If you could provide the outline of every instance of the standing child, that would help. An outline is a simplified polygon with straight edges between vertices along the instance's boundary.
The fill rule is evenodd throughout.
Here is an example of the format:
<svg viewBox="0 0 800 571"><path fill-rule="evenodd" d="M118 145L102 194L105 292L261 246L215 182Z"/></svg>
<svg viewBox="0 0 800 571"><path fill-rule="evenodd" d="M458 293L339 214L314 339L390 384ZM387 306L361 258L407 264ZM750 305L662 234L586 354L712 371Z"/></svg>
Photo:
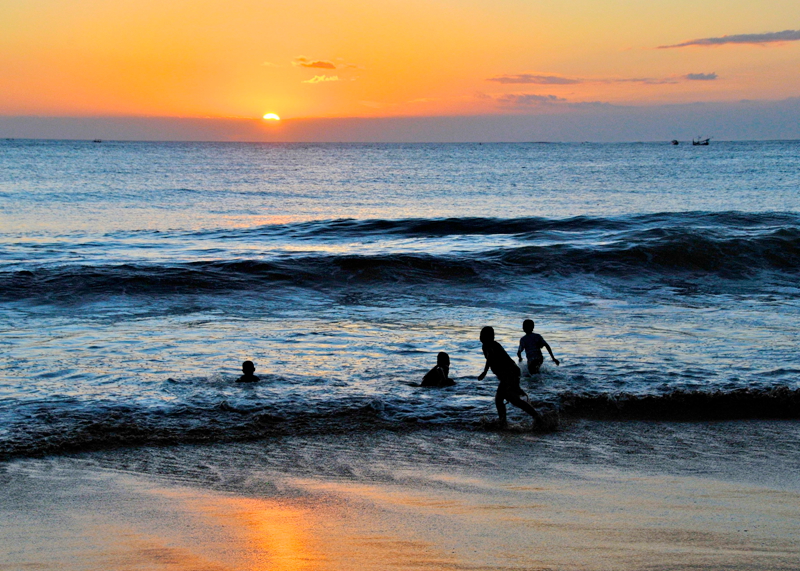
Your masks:
<svg viewBox="0 0 800 571"><path fill-rule="evenodd" d="M495 397L495 402L501 425L505 426L507 422L505 400L525 411L533 417L537 425L542 424L542 415L527 402L522 400L521 396L527 396L520 386L520 371L517 365L500 344L494 340L494 329L488 325L481 330L480 337L483 353L486 359L486 363L483 373L479 375L478 380L483 380L490 368L498 379L499 383Z"/></svg>
<svg viewBox="0 0 800 571"><path fill-rule="evenodd" d="M522 359L522 351L525 350L528 366L529 374L538 374L544 359L540 348L546 348L553 362L558 366L560 363L554 356L550 347L541 335L533 333L535 325L533 320L527 319L523 321L523 329L526 334L521 338L518 350L518 358L521 363Z"/></svg>

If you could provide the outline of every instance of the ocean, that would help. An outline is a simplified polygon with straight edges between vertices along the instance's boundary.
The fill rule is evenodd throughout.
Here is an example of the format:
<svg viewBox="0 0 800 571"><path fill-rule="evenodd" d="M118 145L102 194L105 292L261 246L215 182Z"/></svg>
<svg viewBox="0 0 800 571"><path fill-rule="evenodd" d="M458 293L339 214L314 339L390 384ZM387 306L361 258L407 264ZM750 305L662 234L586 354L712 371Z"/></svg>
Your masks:
<svg viewBox="0 0 800 571"><path fill-rule="evenodd" d="M558 412L562 425L550 435L550 446L585 421L713 421L800 419L800 142L713 142L707 147L661 144L319 144L165 143L0 140L0 460L151 445L213 444L386 431L443 430L459 434L493 431L495 377L476 380L484 365L478 334L488 324L507 351L515 357L524 319L533 319L562 365L546 360L540 374L522 378L522 386L537 407ZM441 350L449 353L455 387L436 389L416 387ZM254 361L259 384L236 383L244 359ZM510 430L529 431L530 418L509 406Z"/></svg>

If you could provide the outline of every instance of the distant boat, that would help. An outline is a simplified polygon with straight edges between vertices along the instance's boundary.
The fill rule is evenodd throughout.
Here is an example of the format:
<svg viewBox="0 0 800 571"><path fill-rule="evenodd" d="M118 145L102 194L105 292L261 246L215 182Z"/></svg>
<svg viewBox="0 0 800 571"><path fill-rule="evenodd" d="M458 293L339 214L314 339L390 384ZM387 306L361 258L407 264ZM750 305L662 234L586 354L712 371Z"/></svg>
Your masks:
<svg viewBox="0 0 800 571"><path fill-rule="evenodd" d="M671 143L673 145L679 145L679 141L677 140L672 140Z"/></svg>
<svg viewBox="0 0 800 571"><path fill-rule="evenodd" d="M102 143L102 140L100 139L95 139L91 142L96 143Z"/></svg>
<svg viewBox="0 0 800 571"><path fill-rule="evenodd" d="M708 138L704 138L698 137L697 139L693 139L692 143L694 147L695 146L708 146L710 142L710 137Z"/></svg>

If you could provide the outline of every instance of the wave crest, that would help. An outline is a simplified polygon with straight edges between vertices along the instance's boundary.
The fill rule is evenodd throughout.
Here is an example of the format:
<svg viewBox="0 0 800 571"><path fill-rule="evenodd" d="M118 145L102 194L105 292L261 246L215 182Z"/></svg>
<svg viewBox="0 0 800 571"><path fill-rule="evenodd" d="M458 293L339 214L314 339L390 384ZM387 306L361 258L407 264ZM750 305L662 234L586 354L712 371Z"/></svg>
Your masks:
<svg viewBox="0 0 800 571"><path fill-rule="evenodd" d="M770 389L742 389L730 391L676 391L662 395L641 395L618 394L585 395L569 393L560 396L560 407L563 414L582 418L648 420L705 420L766 419L800 419L800 389L791 389L784 386Z"/></svg>
<svg viewBox="0 0 800 571"><path fill-rule="evenodd" d="M238 409L223 401L204 407L181 406L171 411L150 411L118 406L113 408L89 411L41 410L27 419L24 425L6 428L0 441L0 461L18 457L40 456L121 447L245 441L288 435L306 435L442 427L470 430L486 430L486 418L469 404L460 407L452 402L438 414L420 410L417 416L403 403L370 398L327 403L312 410L283 411L267 407L253 407ZM554 404L540 401L536 406L558 410L561 416L599 420L641 420L686 421L756 419L800 419L800 390L782 386L769 389L745 389L726 392L676 391L661 395L589 394L563 393Z"/></svg>
<svg viewBox="0 0 800 571"><path fill-rule="evenodd" d="M354 237L396 235L420 237L448 235L513 234L515 238L502 248L495 244L482 251L457 251L458 240L453 240L453 251L439 254L402 252L358 255L358 244L349 243L345 253L266 254L260 259L226 259L173 263L146 263L40 266L22 271L0 272L0 299L81 300L84 296L185 294L261 290L280 284L311 288L342 287L354 284L389 284L406 283L418 285L463 282L472 285L486 280L501 284L516 276L559 276L575 274L595 274L637 279L642 276L668 279L675 275L710 274L730 279L748 279L763 271L794 275L800 271L800 216L791 214L685 213L613 218L576 218L557 220L535 218L502 220L478 218L431 220L340 220L227 231L214 239L253 240L263 233L289 234L298 239L350 239Z"/></svg>

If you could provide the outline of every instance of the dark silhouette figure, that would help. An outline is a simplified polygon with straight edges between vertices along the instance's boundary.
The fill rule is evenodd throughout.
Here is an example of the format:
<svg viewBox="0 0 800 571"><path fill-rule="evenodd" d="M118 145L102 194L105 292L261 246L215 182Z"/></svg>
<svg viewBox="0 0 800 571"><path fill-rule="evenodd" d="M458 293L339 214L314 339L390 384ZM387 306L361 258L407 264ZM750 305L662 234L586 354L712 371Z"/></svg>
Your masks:
<svg viewBox="0 0 800 571"><path fill-rule="evenodd" d="M486 359L486 364L483 372L479 375L478 380L483 380L490 369L498 377L499 383L495 397L495 402L499 417L500 425L507 425L505 400L525 411L533 417L536 424L542 424L542 415L527 402L520 398L528 395L520 388L520 371L517 365L500 344L494 340L494 329L488 325L481 330L480 337L483 353Z"/></svg>
<svg viewBox="0 0 800 571"><path fill-rule="evenodd" d="M450 360L449 355L445 352L440 352L437 356L437 365L430 370L424 377L420 386L427 387L443 387L452 386L456 383L448 377L450 364Z"/></svg>
<svg viewBox="0 0 800 571"><path fill-rule="evenodd" d="M242 383L257 382L260 380L259 377L254 375L255 367L252 361L247 360L242 363L242 371L244 374L236 381Z"/></svg>
<svg viewBox="0 0 800 571"><path fill-rule="evenodd" d="M517 354L520 362L522 361L522 352L525 351L528 365L528 370L531 375L539 373L540 368L544 360L541 349L546 348L551 358L556 365L560 365L560 361L554 357L552 350L542 336L533 332L535 325L533 320L527 319L523 323L523 329L526 334L521 338Z"/></svg>

